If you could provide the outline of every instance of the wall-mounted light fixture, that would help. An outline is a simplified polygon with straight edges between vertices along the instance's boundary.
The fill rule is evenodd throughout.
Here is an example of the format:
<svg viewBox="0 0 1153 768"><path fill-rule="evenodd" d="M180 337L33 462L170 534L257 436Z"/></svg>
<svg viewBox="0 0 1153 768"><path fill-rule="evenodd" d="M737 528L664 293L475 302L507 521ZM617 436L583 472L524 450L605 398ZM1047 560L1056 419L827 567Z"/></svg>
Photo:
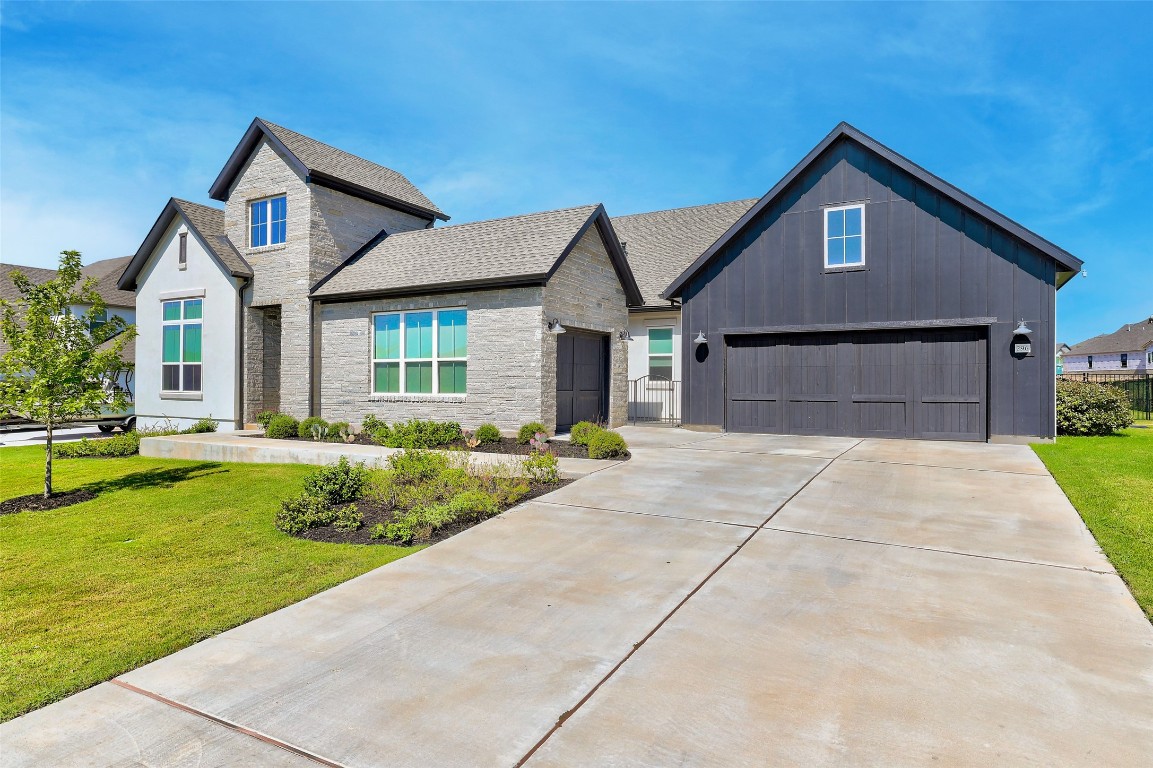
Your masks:
<svg viewBox="0 0 1153 768"><path fill-rule="evenodd" d="M561 334L566 332L566 330L557 318L554 318L549 321L547 328L548 332L555 334Z"/></svg>
<svg viewBox="0 0 1153 768"><path fill-rule="evenodd" d="M707 344L707 340L703 331L698 331L698 335L693 340L694 345L698 345Z"/></svg>
<svg viewBox="0 0 1153 768"><path fill-rule="evenodd" d="M1025 320L1022 318L1017 328L1013 331L1014 335L1028 335L1032 333L1032 331L1026 324Z"/></svg>
<svg viewBox="0 0 1153 768"><path fill-rule="evenodd" d="M627 328L618 332L617 336L620 341L628 342L632 342L634 340Z"/></svg>
<svg viewBox="0 0 1153 768"><path fill-rule="evenodd" d="M1017 358L1029 357L1033 356L1032 344L1030 335L1033 331L1027 326L1026 321L1022 318L1018 326L1013 330L1012 349L1013 356Z"/></svg>

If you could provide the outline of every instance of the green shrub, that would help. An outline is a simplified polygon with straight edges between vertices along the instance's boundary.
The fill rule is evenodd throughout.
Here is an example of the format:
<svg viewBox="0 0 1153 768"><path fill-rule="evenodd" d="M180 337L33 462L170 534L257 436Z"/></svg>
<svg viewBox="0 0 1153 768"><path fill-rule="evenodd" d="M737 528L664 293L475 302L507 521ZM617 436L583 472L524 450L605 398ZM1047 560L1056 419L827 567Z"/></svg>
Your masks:
<svg viewBox="0 0 1153 768"><path fill-rule="evenodd" d="M272 419L281 414L279 412L271 410L267 410L259 413L255 416L255 421L263 428L267 429L268 426Z"/></svg>
<svg viewBox="0 0 1153 768"><path fill-rule="evenodd" d="M278 529L289 534L298 534L306 530L331 524L336 519L337 511L328 505L323 498L305 492L294 498L283 501L282 506L275 519L275 524Z"/></svg>
<svg viewBox="0 0 1153 768"><path fill-rule="evenodd" d="M1062 435L1108 435L1133 424L1128 394L1121 388L1092 382L1058 379L1056 390L1057 432Z"/></svg>
<svg viewBox="0 0 1153 768"><path fill-rule="evenodd" d="M582 421L572 426L570 434L570 440L571 444L581 446L587 446L590 438L595 434L604 431L599 425L586 421Z"/></svg>
<svg viewBox="0 0 1153 768"><path fill-rule="evenodd" d="M298 436L298 432L299 424L292 416L281 414L274 417L269 423L265 431L265 437L273 439L287 439Z"/></svg>
<svg viewBox="0 0 1153 768"><path fill-rule="evenodd" d="M394 474L396 482L415 484L430 480L445 472L449 467L449 458L443 454L419 450L406 450L388 457L388 465Z"/></svg>
<svg viewBox="0 0 1153 768"><path fill-rule="evenodd" d="M481 490L465 490L452 497L448 503L448 507L457 519L482 519L497 514L499 507L497 499L491 494Z"/></svg>
<svg viewBox="0 0 1153 768"><path fill-rule="evenodd" d="M554 454L543 452L536 452L523 461L522 465L526 476L536 482L549 484L558 482L560 478L559 469L559 461Z"/></svg>
<svg viewBox="0 0 1153 768"><path fill-rule="evenodd" d="M358 510L355 504L350 504L336 511L334 520L332 524L336 529L344 531L354 531L359 529L363 524L363 516Z"/></svg>
<svg viewBox="0 0 1153 768"><path fill-rule="evenodd" d="M423 449L440 447L463 439L460 425L455 422L439 422L428 420L413 419L406 422L398 422L385 429L378 429L373 437L387 447L410 449Z"/></svg>
<svg viewBox="0 0 1153 768"><path fill-rule="evenodd" d="M368 414L362 419L361 426L362 430L370 433L381 427L387 427L387 424L373 414Z"/></svg>
<svg viewBox="0 0 1153 768"><path fill-rule="evenodd" d="M517 444L526 445L534 438L537 433L543 433L547 435L547 431L544 425L539 422L531 422L524 425L519 429L517 437Z"/></svg>
<svg viewBox="0 0 1153 768"><path fill-rule="evenodd" d="M61 443L53 445L53 454L55 458L113 457L123 457L138 454L141 434L134 431L116 435L110 438L92 440L85 438L76 442Z"/></svg>
<svg viewBox="0 0 1153 768"><path fill-rule="evenodd" d="M346 442L346 436L352 435L350 423L341 421L343 422L334 422L328 425L327 434L327 440L331 442Z"/></svg>
<svg viewBox="0 0 1153 768"><path fill-rule="evenodd" d="M617 433L607 430L603 430L591 436L588 445L589 457L594 459L622 457L628 453L628 447L626 441Z"/></svg>
<svg viewBox="0 0 1153 768"><path fill-rule="evenodd" d="M306 418L299 423L297 430L297 436L303 439L316 439L314 432L314 427L320 427L319 438L321 441L327 436L328 422L322 418L314 416Z"/></svg>
<svg viewBox="0 0 1153 768"><path fill-rule="evenodd" d="M447 504L434 504L426 506L414 508L400 515L385 526L385 537L402 544L426 541L435 531L457 521L453 511Z"/></svg>
<svg viewBox="0 0 1153 768"><path fill-rule="evenodd" d="M353 464L345 456L341 456L337 463L319 468L305 477L304 484L305 493L321 499L329 505L337 505L352 501L360 497L368 481L370 473L361 462Z"/></svg>
<svg viewBox="0 0 1153 768"><path fill-rule="evenodd" d="M382 539L386 538L387 534L385 525L381 523L373 525L369 533L371 539Z"/></svg>
<svg viewBox="0 0 1153 768"><path fill-rule="evenodd" d="M486 423L477 428L474 437L482 444L499 442L502 437L500 430L494 425L490 423Z"/></svg>
<svg viewBox="0 0 1153 768"><path fill-rule="evenodd" d="M216 432L218 428L218 422L210 417L206 417L198 420L190 427L183 431L185 434L210 433Z"/></svg>

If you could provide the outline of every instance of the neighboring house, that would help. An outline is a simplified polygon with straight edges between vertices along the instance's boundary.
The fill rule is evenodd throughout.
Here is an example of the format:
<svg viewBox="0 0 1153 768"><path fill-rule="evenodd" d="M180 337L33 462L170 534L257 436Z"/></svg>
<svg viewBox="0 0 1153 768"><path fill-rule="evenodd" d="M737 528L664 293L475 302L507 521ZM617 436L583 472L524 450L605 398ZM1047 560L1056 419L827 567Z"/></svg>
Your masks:
<svg viewBox="0 0 1153 768"><path fill-rule="evenodd" d="M597 205L432 229L433 222L449 218L400 174L259 119L253 122L209 192L224 210L171 200L121 277L120 286L138 291L140 388L137 410L142 425L170 420L182 424L210 415L225 429L238 427L265 409L358 422L370 413L391 421L420 417L458 420L470 428L488 420L507 430L537 419L554 429L584 419L623 423L627 396L627 307L642 298L604 208Z"/></svg>
<svg viewBox="0 0 1153 768"><path fill-rule="evenodd" d="M839 126L670 285L663 297L682 300L684 424L698 428L780 433L964 440L1021 441L1054 436L1054 308L1056 291L1079 271L1083 262L844 123ZM1014 335L1023 320L1031 333Z"/></svg>
<svg viewBox="0 0 1153 768"><path fill-rule="evenodd" d="M675 421L679 419L680 393L675 383L681 380L680 302L664 300L659 296L673 276L677 275L723 234L756 200L736 201L646 213L613 218L613 225L633 269L643 300L642 305L629 308L629 331L633 340L628 346L628 377L630 381L630 417Z"/></svg>
<svg viewBox="0 0 1153 768"><path fill-rule="evenodd" d="M1063 373L1067 375L1077 373L1093 372L1116 373L1144 373L1153 372L1153 316L1132 323L1128 323L1112 333L1100 335L1074 345L1063 356Z"/></svg>
<svg viewBox="0 0 1153 768"><path fill-rule="evenodd" d="M1057 343L1055 357L1055 370L1057 375L1063 374L1064 356L1070 349L1069 345L1062 343Z"/></svg>

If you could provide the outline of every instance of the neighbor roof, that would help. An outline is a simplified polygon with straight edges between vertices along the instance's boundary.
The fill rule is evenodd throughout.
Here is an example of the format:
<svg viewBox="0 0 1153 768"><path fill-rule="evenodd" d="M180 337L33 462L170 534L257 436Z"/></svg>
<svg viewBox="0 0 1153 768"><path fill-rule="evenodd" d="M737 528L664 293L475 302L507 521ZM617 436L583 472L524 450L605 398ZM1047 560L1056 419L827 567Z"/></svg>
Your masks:
<svg viewBox="0 0 1153 768"><path fill-rule="evenodd" d="M645 307L669 307L668 301L661 301L660 295L672 276L678 275L737 221L758 199L742 200L651 212L613 218L613 225L621 241L642 293Z"/></svg>
<svg viewBox="0 0 1153 768"><path fill-rule="evenodd" d="M544 284L590 226L598 227L631 306L641 302L641 294L602 205L585 206L443 227L390 234L382 232L315 287L313 296L319 298L426 293L438 290L457 290L475 287Z"/></svg>
<svg viewBox="0 0 1153 768"><path fill-rule="evenodd" d="M97 261L81 268L85 278L97 279L96 290L108 307L135 307L135 295L131 292L119 290L117 286L117 279L120 271L131 257L118 257ZM1 264L0 269L0 298L12 301L22 298L8 274L14 269L23 272L35 285L56 278L57 270L6 264Z"/></svg>
<svg viewBox="0 0 1153 768"><path fill-rule="evenodd" d="M135 255L131 259L118 281L118 286L124 290L135 290L137 277L176 215L181 216L190 228L207 247L210 253L230 275L250 279L253 275L251 267L238 252L225 234L223 210L171 197Z"/></svg>
<svg viewBox="0 0 1153 768"><path fill-rule="evenodd" d="M1137 322L1124 325L1114 332L1097 336L1072 346L1065 356L1074 355L1102 354L1141 351L1153 344L1153 317L1148 317Z"/></svg>
<svg viewBox="0 0 1153 768"><path fill-rule="evenodd" d="M1069 253L950 184L843 121L815 147L797 165L754 205L721 237L676 278L662 294L666 299L678 296L690 279L712 260L714 256L759 214L768 207L835 142L845 139L853 141L886 160L945 197L1030 245L1057 263L1059 288L1081 269L1083 262Z"/></svg>
<svg viewBox="0 0 1153 768"><path fill-rule="evenodd" d="M393 170L256 117L249 127L210 189L209 194L214 200L226 201L233 183L262 139L267 139L308 183L314 183L428 218L450 219L403 175Z"/></svg>

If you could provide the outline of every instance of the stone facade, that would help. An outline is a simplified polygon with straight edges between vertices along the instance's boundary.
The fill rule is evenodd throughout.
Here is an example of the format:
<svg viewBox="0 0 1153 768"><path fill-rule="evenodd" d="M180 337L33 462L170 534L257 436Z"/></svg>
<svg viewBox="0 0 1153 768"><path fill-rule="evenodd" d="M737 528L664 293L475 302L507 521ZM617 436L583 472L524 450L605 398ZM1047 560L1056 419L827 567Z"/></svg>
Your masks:
<svg viewBox="0 0 1153 768"><path fill-rule="evenodd" d="M319 415L326 419L359 422L369 413L390 422L415 418L457 421L469 429L488 421L510 431L529 421L555 419L555 402L550 413L542 412L542 342L551 335L544 331L541 287L513 288L427 295L418 297L354 301L321 305L319 312L318 354L320 362ZM374 395L371 390L372 313L435 308L463 308L467 309L467 395ZM555 345L552 363L555 367Z"/></svg>
<svg viewBox="0 0 1153 768"><path fill-rule="evenodd" d="M399 232L427 228L429 220L392 209L324 187L311 185L311 251L310 284L314 284L329 274L383 229L391 234Z"/></svg>
<svg viewBox="0 0 1153 768"><path fill-rule="evenodd" d="M618 339L617 334L629 325L625 293L597 227L589 228L546 285L543 294L543 308L545 321L556 317L566 327L609 334L610 357L608 418L611 426L618 426L626 422L628 411L628 343ZM556 426L556 380L557 340L554 334L545 333L541 355L542 362L541 389L543 421L552 431Z"/></svg>

